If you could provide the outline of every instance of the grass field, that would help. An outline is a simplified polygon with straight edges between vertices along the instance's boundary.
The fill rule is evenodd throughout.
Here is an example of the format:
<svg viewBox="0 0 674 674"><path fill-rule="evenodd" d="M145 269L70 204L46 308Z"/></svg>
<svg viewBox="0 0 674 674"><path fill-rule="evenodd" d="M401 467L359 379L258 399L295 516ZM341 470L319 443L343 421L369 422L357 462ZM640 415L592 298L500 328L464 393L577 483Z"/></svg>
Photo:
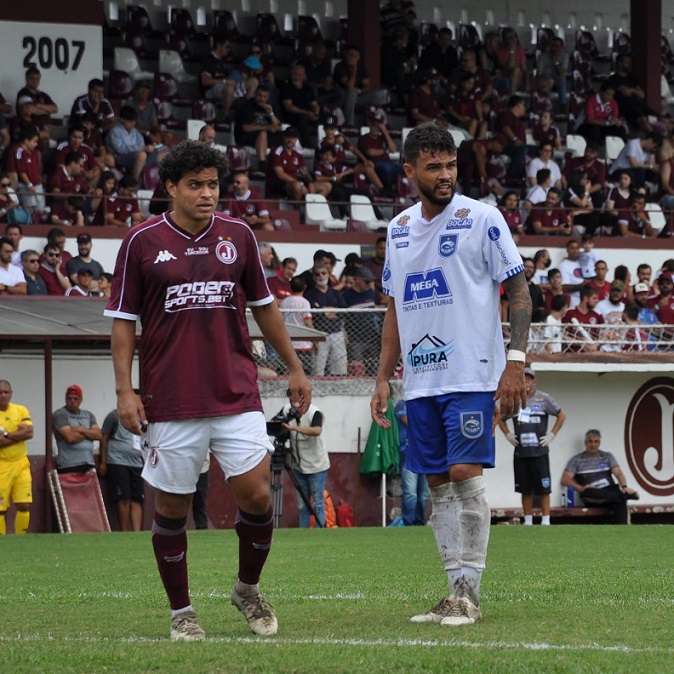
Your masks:
<svg viewBox="0 0 674 674"><path fill-rule="evenodd" d="M674 527L662 526L580 526L526 527L492 527L488 565L482 584L482 623L458 628L411 624L408 617L431 607L448 589L430 528L359 529L318 531L278 530L263 580L263 590L275 606L281 628L276 638L255 638L228 598L236 573L237 540L234 531L190 532L189 541L192 598L208 640L201 643L173 643L168 640L169 612L155 566L148 533L64 536L54 535L9 536L0 540L1 580L0 671L4 674L19 672L233 672L305 673L438 672L549 672L674 673Z"/></svg>

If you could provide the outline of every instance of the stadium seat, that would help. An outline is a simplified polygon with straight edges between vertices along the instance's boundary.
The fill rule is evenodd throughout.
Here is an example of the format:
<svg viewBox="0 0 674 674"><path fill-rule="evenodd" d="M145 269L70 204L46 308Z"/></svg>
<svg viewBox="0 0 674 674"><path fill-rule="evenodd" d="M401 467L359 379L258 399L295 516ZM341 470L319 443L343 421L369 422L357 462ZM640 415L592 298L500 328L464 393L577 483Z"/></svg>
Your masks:
<svg viewBox="0 0 674 674"><path fill-rule="evenodd" d="M153 189L138 189L136 193L141 213L144 219L150 217L149 207L153 194Z"/></svg>
<svg viewBox="0 0 674 674"><path fill-rule="evenodd" d="M283 218L275 218L271 221L276 231L292 231L292 227L290 223L287 219Z"/></svg>
<svg viewBox="0 0 674 674"><path fill-rule="evenodd" d="M168 101L176 105L191 105L191 99L183 98L179 98L178 84L171 74L163 72L156 72L154 78L154 96L160 100Z"/></svg>
<svg viewBox="0 0 674 674"><path fill-rule="evenodd" d="M313 16L303 15L298 15L297 20L297 29L296 38L300 43L310 44L319 40L322 40L322 36L320 28L316 20Z"/></svg>
<svg viewBox="0 0 674 674"><path fill-rule="evenodd" d="M419 24L419 45L420 49L423 49L429 45L436 41L438 33L438 26L434 23L423 22Z"/></svg>
<svg viewBox="0 0 674 674"><path fill-rule="evenodd" d="M626 144L619 136L607 136L605 139L605 156L607 165L607 169L612 162L616 159Z"/></svg>
<svg viewBox="0 0 674 674"><path fill-rule="evenodd" d="M141 183L146 190L154 191L156 187L159 182L159 168L156 166L145 166L142 173L141 179Z"/></svg>
<svg viewBox="0 0 674 674"><path fill-rule="evenodd" d="M140 33L145 36L162 41L165 37L162 31L153 28L147 9L143 6L137 5L127 5L126 10L126 21L125 28L132 31Z"/></svg>
<svg viewBox="0 0 674 674"><path fill-rule="evenodd" d="M161 101L158 99L154 99L158 122L161 126L165 126L167 129L182 130L186 130L186 120L176 119L174 115L173 106L170 101Z"/></svg>
<svg viewBox="0 0 674 674"><path fill-rule="evenodd" d="M320 226L321 231L344 231L347 227L347 220L338 219L333 216L326 198L322 195L318 194L307 194L305 197L306 211L305 222L308 224L316 224Z"/></svg>
<svg viewBox="0 0 674 674"><path fill-rule="evenodd" d="M571 152L573 156L583 156L584 154L587 143L585 137L575 134L567 134L566 139L566 144L567 150Z"/></svg>
<svg viewBox="0 0 674 674"><path fill-rule="evenodd" d="M127 73L134 81L141 80L153 80L154 74L148 71L144 71L141 67L136 53L131 49L124 47L117 47L114 51L114 70L123 71Z"/></svg>
<svg viewBox="0 0 674 674"><path fill-rule="evenodd" d="M189 10L185 8L171 8L169 25L170 29L173 33L194 41L205 42L209 42L209 36L205 33L198 30L193 21Z"/></svg>
<svg viewBox="0 0 674 674"><path fill-rule="evenodd" d="M232 12L225 10L213 10L213 23L212 34L215 36L224 36L228 38L233 42L250 42L250 38L241 34L239 31L236 20Z"/></svg>
<svg viewBox="0 0 674 674"><path fill-rule="evenodd" d="M258 13L256 16L256 41L261 43L268 42L284 44L292 44L292 40L283 36L278 25L275 15L270 13Z"/></svg>
<svg viewBox="0 0 674 674"><path fill-rule="evenodd" d="M125 100L131 96L133 91L133 81L127 72L119 70L113 70L109 72L108 81L108 98L112 100Z"/></svg>
<svg viewBox="0 0 674 674"><path fill-rule="evenodd" d="M614 54L629 54L631 51L631 40L630 36L626 33L622 32L617 32L613 34L613 43L612 50Z"/></svg>
<svg viewBox="0 0 674 674"><path fill-rule="evenodd" d="M227 147L227 155L230 172L241 171L248 172L252 169L251 165L250 156L247 149L243 146L231 145Z"/></svg>
<svg viewBox="0 0 674 674"><path fill-rule="evenodd" d="M351 217L355 220L364 221L370 231L377 231L388 226L388 221L379 219L374 210L371 200L367 197L362 195L355 194L350 196L351 212Z"/></svg>
<svg viewBox="0 0 674 674"><path fill-rule="evenodd" d="M188 119L187 122L187 140L198 140L199 133L201 129L204 125L204 120L196 119Z"/></svg>
<svg viewBox="0 0 674 674"><path fill-rule="evenodd" d="M650 202L646 204L645 210L649 213L650 221L656 236L663 230L667 223L666 217L660 205L656 202Z"/></svg>
<svg viewBox="0 0 674 674"><path fill-rule="evenodd" d="M461 49L474 48L481 44L481 38L475 25L463 23L459 25L459 31L458 42Z"/></svg>
<svg viewBox="0 0 674 674"><path fill-rule="evenodd" d="M171 50L159 50L159 61L158 68L160 72L170 74L179 83L197 84L198 80L198 76L188 73L185 69L182 58L178 52Z"/></svg>
<svg viewBox="0 0 674 674"><path fill-rule="evenodd" d="M465 132L459 129L453 128L449 128L448 131L454 139L457 149L463 141L467 139Z"/></svg>

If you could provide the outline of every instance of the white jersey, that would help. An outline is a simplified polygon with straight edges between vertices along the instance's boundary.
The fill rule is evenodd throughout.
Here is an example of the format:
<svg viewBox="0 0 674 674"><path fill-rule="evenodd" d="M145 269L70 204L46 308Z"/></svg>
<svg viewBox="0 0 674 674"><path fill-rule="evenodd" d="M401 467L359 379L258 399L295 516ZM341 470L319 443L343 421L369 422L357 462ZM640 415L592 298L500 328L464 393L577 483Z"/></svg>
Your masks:
<svg viewBox="0 0 674 674"><path fill-rule="evenodd" d="M420 202L409 208L392 220L387 229L387 255L382 280L383 291L395 301L404 366L403 381L406 400L454 392L495 391L505 366L505 356L499 312L499 283L524 270L522 261L503 216L496 208L456 193L450 204L430 222L423 219Z"/></svg>

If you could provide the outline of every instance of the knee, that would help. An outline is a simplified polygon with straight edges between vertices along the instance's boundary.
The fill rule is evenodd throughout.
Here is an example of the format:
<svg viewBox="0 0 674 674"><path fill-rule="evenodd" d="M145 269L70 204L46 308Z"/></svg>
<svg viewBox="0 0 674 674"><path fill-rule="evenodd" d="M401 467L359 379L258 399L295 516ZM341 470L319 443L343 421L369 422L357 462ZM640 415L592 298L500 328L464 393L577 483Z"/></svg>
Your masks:
<svg viewBox="0 0 674 674"><path fill-rule="evenodd" d="M271 506L271 495L269 485L267 482L256 484L245 496L245 498L240 499L239 504L240 509L251 514L261 515L267 513Z"/></svg>

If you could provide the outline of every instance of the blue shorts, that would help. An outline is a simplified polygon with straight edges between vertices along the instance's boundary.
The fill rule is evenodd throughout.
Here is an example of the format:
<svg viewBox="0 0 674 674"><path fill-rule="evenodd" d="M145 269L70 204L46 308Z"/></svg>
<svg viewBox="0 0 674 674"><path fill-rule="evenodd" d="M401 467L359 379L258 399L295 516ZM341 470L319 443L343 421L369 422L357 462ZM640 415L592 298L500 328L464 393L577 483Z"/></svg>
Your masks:
<svg viewBox="0 0 674 674"><path fill-rule="evenodd" d="M492 432L492 422L494 410L494 392L464 392L407 400L408 435L407 468L416 473L429 475L446 473L450 466L458 464L480 464L491 469L495 464L495 441Z"/></svg>

